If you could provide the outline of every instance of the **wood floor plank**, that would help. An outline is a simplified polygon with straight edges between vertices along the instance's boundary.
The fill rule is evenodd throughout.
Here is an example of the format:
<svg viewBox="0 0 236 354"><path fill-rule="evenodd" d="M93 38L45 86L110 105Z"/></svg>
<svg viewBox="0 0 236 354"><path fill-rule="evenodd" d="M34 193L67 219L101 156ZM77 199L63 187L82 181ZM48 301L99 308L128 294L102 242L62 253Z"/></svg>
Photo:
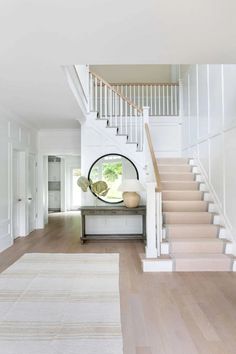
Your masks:
<svg viewBox="0 0 236 354"><path fill-rule="evenodd" d="M236 354L236 273L219 272L179 273L142 273L139 254L144 252L144 245L139 241L93 241L81 245L79 241L80 233L80 215L76 212L71 213L59 213L50 215L48 224L45 229L32 232L29 236L17 239L13 246L0 254L0 272L8 267L24 254L29 252L82 253L120 253L120 281L122 330L124 339L124 354Z"/></svg>

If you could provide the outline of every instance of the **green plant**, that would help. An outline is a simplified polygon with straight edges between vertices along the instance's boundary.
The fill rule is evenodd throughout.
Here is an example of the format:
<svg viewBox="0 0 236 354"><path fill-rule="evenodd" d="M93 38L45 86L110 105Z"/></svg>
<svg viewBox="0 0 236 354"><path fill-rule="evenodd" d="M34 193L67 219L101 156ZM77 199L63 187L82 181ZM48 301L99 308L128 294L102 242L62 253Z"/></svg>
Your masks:
<svg viewBox="0 0 236 354"><path fill-rule="evenodd" d="M113 182L120 176L118 175L122 175L122 163L120 162L116 162L118 163L107 163L103 164L103 175L105 179L109 182Z"/></svg>

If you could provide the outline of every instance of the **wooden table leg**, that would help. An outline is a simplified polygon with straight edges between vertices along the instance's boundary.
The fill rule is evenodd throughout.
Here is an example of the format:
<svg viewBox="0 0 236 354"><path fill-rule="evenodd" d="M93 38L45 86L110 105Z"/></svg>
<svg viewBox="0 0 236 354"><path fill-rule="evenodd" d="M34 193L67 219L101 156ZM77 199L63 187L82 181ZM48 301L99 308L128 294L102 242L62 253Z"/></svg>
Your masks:
<svg viewBox="0 0 236 354"><path fill-rule="evenodd" d="M82 244L84 243L85 233L85 216L82 212L81 219L81 234L80 243Z"/></svg>
<svg viewBox="0 0 236 354"><path fill-rule="evenodd" d="M146 215L143 215L142 218L142 222L143 234L143 238L145 245L146 243Z"/></svg>

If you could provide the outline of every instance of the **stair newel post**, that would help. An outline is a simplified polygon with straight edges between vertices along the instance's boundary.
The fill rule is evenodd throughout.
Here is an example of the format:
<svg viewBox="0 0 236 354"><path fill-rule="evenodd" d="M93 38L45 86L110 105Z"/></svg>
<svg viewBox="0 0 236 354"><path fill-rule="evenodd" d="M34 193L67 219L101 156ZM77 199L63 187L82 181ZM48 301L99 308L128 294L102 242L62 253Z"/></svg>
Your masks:
<svg viewBox="0 0 236 354"><path fill-rule="evenodd" d="M158 254L157 246L156 227L156 195L155 191L156 187L156 183L154 182L150 182L146 184L147 197L146 214L146 250L145 248L146 254L146 258L157 258Z"/></svg>
<svg viewBox="0 0 236 354"><path fill-rule="evenodd" d="M141 133L143 146L144 156L145 161L144 162L144 168L146 171L146 181L147 179L146 189L147 193L146 198L146 238L147 236L146 243L146 258L157 258L158 254L157 249L156 224L156 183L154 177L151 173L151 167L150 154L147 139L145 133L145 124L149 124L149 107L144 106L143 109L143 118L142 131Z"/></svg>

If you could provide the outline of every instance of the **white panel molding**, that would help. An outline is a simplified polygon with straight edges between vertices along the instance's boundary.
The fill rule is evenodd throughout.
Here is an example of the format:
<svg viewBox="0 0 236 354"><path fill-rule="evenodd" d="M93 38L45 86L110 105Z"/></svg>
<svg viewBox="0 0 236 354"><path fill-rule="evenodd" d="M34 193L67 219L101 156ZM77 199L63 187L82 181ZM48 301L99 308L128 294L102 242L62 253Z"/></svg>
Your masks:
<svg viewBox="0 0 236 354"><path fill-rule="evenodd" d="M23 168L25 170L19 178L22 178L22 185L27 186L29 176L27 174L27 157L29 152L36 153L37 151L37 131L28 125L21 119L10 112L1 107L0 108L0 129L1 143L0 160L1 166L4 172L2 175L0 193L1 198L0 221L0 251L2 251L13 244L12 229L13 231L12 222L12 179L12 156L14 149L19 151L26 156ZM22 223L23 227L20 233L22 235L26 235L27 227L27 221L28 217L26 207L22 212ZM26 187L22 196L24 200L22 204L26 205L27 196ZM31 140L32 144L29 144Z"/></svg>
<svg viewBox="0 0 236 354"><path fill-rule="evenodd" d="M203 175L205 186L206 184L206 189L211 195L211 197L218 211L220 223L220 226L222 226L226 229L224 233L224 238L225 238L233 243L234 245L233 250L234 248L234 253L236 256L236 238L234 235L233 231L233 227L229 219L222 206L222 203L218 197L218 196L214 188L210 182L209 184L209 180L207 175L199 159L198 158L195 162L200 170L202 175Z"/></svg>
<svg viewBox="0 0 236 354"><path fill-rule="evenodd" d="M204 186L200 187L210 192L219 214L220 224L225 227L224 233L224 237L232 242L232 252L236 255L236 233L234 225L235 223L232 218L233 210L228 208L233 208L235 204L232 199L236 193L234 188L231 195L230 189L226 195L226 171L229 178L231 172L226 170L225 160L228 155L226 148L226 141L227 133L232 131L236 128L235 109L235 105L236 93L231 91L235 86L234 77L236 77L236 66L216 65L212 66L208 64L206 74L206 67L201 69L201 65L198 65L198 82L196 82L197 93L195 98L191 96L191 100L195 99L198 105L198 111L197 119L199 128L202 123L209 127L206 135L207 128L202 130L203 134L198 134L198 138L196 142L191 140L192 132L193 127L188 122L191 112L190 107L191 103L190 98L190 81L195 69L193 67L189 69L183 81L185 86L183 92L184 107L188 107L188 116L184 116L182 130L183 138L182 151L182 155L192 157L195 153L195 160L204 179ZM207 86L207 103L203 96L199 102L199 90L203 85ZM229 146L231 158L234 156L234 146ZM226 70L227 72L227 93L225 90ZM217 180L218 173L221 173L221 181ZM227 169L230 169L230 159L227 164ZM234 139L235 133L231 134L231 141ZM204 108L199 107L199 104L205 104ZM231 177L231 187L233 188L233 181ZM204 116L198 117L201 111ZM226 117L226 112L232 115ZM206 80L205 82L199 81L199 79ZM234 169L231 174L235 174ZM230 211L230 216L226 213ZM215 117L211 114L216 113ZM208 106L208 114L206 114ZM205 71L200 73L201 70Z"/></svg>

